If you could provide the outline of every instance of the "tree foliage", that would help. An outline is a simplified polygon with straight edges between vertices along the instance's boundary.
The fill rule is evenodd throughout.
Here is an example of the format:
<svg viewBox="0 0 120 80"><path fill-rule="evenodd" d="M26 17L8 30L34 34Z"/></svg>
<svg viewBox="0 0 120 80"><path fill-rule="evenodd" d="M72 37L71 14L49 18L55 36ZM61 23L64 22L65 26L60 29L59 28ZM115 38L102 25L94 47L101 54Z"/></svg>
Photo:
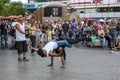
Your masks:
<svg viewBox="0 0 120 80"><path fill-rule="evenodd" d="M22 3L20 2L12 2L4 6L1 14L2 15L6 16L7 15L24 15L25 11L26 12L28 11L24 8L23 7Z"/></svg>
<svg viewBox="0 0 120 80"><path fill-rule="evenodd" d="M0 0L0 13L2 11L5 4L8 3L9 3L10 0Z"/></svg>

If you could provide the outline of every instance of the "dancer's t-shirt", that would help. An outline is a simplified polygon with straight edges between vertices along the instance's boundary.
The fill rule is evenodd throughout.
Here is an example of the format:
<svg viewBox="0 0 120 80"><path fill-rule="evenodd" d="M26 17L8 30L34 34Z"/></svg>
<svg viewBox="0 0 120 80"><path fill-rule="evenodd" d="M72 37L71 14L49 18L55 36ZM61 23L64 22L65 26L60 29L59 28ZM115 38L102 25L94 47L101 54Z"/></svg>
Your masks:
<svg viewBox="0 0 120 80"><path fill-rule="evenodd" d="M49 52L54 50L54 49L58 48L58 44L56 42L52 42L52 41L48 43L42 48L47 51L47 56L49 56Z"/></svg>

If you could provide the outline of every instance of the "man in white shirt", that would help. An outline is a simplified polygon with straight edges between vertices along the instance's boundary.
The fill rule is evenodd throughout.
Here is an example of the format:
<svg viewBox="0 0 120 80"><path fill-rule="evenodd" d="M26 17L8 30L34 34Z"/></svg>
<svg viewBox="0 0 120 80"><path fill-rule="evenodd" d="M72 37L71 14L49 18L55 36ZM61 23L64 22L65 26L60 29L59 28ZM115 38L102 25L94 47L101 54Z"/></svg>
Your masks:
<svg viewBox="0 0 120 80"><path fill-rule="evenodd" d="M25 24L23 22L23 18L21 17L19 17L18 22L17 22L15 27L16 35L16 46L18 54L18 62L25 61L30 61L26 58L27 46L25 33ZM23 54L23 58L21 58L21 54Z"/></svg>
<svg viewBox="0 0 120 80"><path fill-rule="evenodd" d="M42 48L37 49L32 47L30 48L32 49L36 51L37 51L38 55L40 55L42 57L46 57L50 56L51 58L51 64L48 66L52 66L53 64L53 57L61 57L61 64L62 62L61 68L64 69L65 67L65 63L64 65L65 58L64 60L65 54L64 47L71 47L73 43L74 44L75 44L79 42L84 40L88 40L90 38L86 37L82 37L84 38L70 39L62 40L56 41L58 40L51 41L49 42Z"/></svg>

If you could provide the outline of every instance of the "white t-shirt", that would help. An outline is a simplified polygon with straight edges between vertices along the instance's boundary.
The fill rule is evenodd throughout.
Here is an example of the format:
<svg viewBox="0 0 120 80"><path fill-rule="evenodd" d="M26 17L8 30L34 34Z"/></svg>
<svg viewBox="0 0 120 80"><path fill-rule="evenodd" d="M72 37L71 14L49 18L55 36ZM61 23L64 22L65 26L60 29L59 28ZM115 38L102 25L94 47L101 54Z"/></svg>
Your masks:
<svg viewBox="0 0 120 80"><path fill-rule="evenodd" d="M15 28L16 32L16 41L25 41L26 39L25 34L24 34L20 32L16 29ZM17 23L15 23L20 25L20 29L24 32L25 32L25 24L23 23L24 24Z"/></svg>
<svg viewBox="0 0 120 80"><path fill-rule="evenodd" d="M52 42L52 41L48 43L42 48L47 51L47 56L49 56L49 52L52 51L58 47L58 44L56 42Z"/></svg>
<svg viewBox="0 0 120 80"><path fill-rule="evenodd" d="M17 23L18 22L12 22L11 26L14 27Z"/></svg>

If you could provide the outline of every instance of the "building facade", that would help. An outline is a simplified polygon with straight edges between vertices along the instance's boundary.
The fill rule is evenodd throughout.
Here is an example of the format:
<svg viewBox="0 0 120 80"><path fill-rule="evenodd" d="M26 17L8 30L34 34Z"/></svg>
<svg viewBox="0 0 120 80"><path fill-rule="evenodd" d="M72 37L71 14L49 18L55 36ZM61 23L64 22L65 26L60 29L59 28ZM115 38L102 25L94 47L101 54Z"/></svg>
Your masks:
<svg viewBox="0 0 120 80"><path fill-rule="evenodd" d="M110 17L119 18L120 16L120 0L46 0L47 1L60 1L64 3L69 5L74 8L77 9L78 14L79 12L80 17L84 18L88 17L86 18L112 18ZM34 3L24 4L23 3L23 7L29 9L35 9L40 7L46 3L47 2L41 2L37 3L33 2ZM42 0L44 1L46 1L44 0Z"/></svg>

